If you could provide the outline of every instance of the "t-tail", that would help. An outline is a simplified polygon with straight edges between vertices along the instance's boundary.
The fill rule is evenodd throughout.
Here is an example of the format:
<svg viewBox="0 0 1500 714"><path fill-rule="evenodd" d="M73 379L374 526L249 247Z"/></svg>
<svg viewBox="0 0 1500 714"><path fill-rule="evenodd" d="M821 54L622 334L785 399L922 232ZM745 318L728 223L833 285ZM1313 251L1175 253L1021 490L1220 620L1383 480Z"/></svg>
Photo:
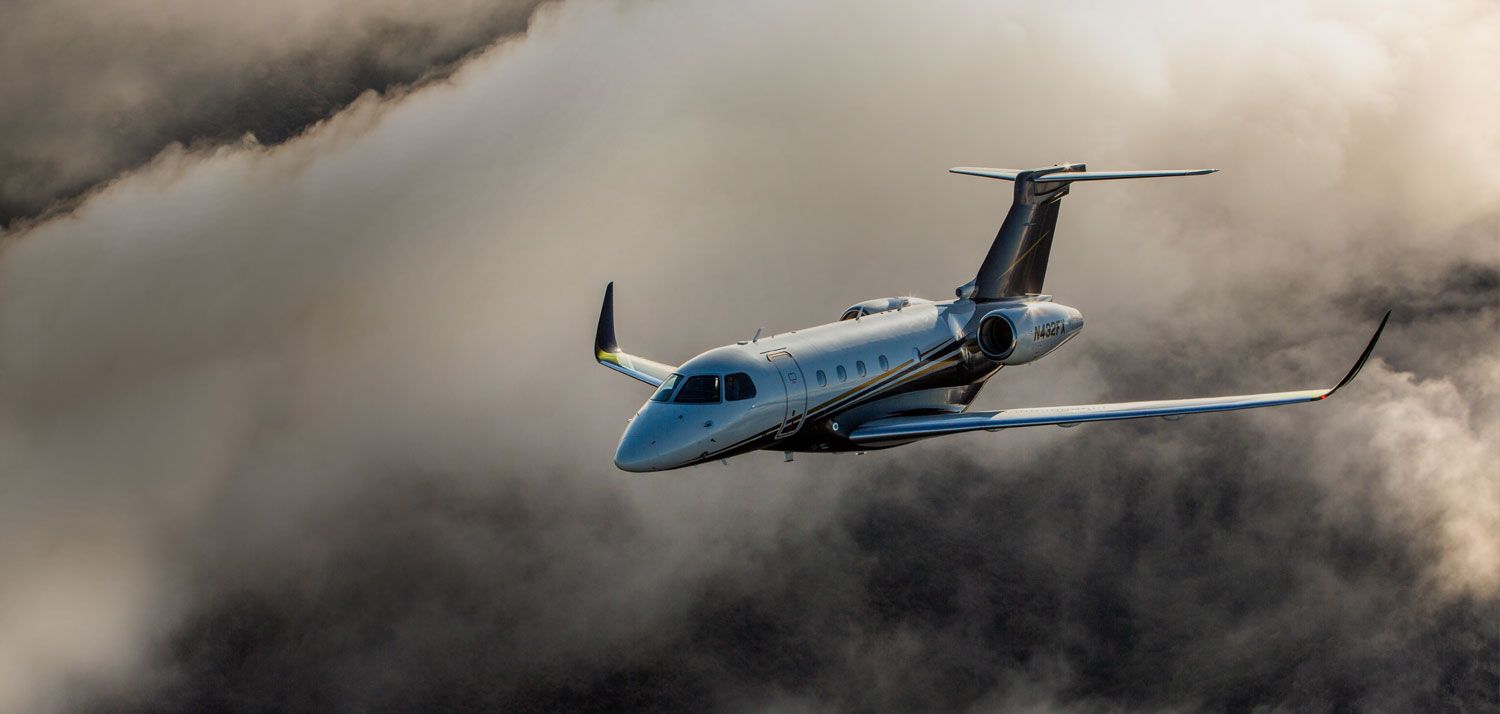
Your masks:
<svg viewBox="0 0 1500 714"><path fill-rule="evenodd" d="M1215 169L1123 171L1087 171L1085 164L1077 163L1027 170L967 167L956 167L949 170L954 173L1007 180L1015 183L1013 203L973 282L958 289L959 296L981 301L1025 296L1041 293L1061 200L1068 192L1072 182L1083 181L1199 175L1213 173Z"/></svg>

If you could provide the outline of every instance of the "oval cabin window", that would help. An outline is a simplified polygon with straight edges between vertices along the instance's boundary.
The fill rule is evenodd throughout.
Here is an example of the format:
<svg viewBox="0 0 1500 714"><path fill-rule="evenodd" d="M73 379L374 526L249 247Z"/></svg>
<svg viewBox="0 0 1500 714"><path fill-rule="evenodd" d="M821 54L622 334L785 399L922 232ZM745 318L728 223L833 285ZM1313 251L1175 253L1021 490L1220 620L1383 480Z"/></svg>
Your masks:
<svg viewBox="0 0 1500 714"><path fill-rule="evenodd" d="M856 372L859 377L865 377L867 373L866 364L862 361L856 361Z"/></svg>
<svg viewBox="0 0 1500 714"><path fill-rule="evenodd" d="M840 382L843 382L847 380L847 372L844 366L840 365L836 367L836 372Z"/></svg>
<svg viewBox="0 0 1500 714"><path fill-rule="evenodd" d="M880 355L878 358L879 369L883 372L889 369L889 361L885 355Z"/></svg>
<svg viewBox="0 0 1500 714"><path fill-rule="evenodd" d="M819 386L826 386L827 382L827 378L825 372L822 370L817 370L815 374L816 381Z"/></svg>

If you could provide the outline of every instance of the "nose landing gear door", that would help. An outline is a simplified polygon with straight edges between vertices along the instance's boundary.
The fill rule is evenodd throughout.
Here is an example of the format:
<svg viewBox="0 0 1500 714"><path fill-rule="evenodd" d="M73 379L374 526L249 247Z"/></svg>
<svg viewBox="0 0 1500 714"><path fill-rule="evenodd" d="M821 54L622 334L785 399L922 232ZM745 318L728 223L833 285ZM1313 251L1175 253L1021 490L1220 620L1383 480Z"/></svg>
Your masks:
<svg viewBox="0 0 1500 714"><path fill-rule="evenodd" d="M784 387L786 396L784 420L776 435L777 438L784 438L797 432L803 423L807 408L807 388L800 367L787 350L777 350L766 354L767 358L777 369Z"/></svg>

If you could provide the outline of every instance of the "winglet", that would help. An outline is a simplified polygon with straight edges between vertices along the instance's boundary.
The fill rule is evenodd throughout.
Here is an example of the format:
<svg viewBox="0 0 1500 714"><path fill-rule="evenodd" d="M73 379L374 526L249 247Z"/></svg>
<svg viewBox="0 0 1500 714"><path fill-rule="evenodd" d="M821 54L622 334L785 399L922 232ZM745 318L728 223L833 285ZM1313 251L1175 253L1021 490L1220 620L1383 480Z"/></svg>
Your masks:
<svg viewBox="0 0 1500 714"><path fill-rule="evenodd" d="M596 358L602 360L606 355L620 352L616 339L614 325L613 300L613 281L607 284L596 332Z"/></svg>
<svg viewBox="0 0 1500 714"><path fill-rule="evenodd" d="M660 385L677 368L623 352L617 343L614 325L613 296L613 282L607 285L596 332L595 347L596 361L609 368L655 387Z"/></svg>
<svg viewBox="0 0 1500 714"><path fill-rule="evenodd" d="M1352 381L1360 371L1372 353L1392 312L1388 311L1383 318L1380 324L1363 352L1355 364L1337 385L1322 395L1318 399L1325 399Z"/></svg>

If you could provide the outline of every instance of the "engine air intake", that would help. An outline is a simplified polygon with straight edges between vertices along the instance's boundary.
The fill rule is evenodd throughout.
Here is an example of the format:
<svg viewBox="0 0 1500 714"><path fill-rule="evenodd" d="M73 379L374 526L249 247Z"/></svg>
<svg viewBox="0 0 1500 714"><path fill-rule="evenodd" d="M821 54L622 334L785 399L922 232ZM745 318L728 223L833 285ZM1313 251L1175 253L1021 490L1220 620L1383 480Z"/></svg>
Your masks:
<svg viewBox="0 0 1500 714"><path fill-rule="evenodd" d="M992 314L985 317L981 322L978 332L978 343L981 350L987 357L996 360L1004 360L1014 352L1016 345L1016 336L1015 329L1010 320L1000 314Z"/></svg>

